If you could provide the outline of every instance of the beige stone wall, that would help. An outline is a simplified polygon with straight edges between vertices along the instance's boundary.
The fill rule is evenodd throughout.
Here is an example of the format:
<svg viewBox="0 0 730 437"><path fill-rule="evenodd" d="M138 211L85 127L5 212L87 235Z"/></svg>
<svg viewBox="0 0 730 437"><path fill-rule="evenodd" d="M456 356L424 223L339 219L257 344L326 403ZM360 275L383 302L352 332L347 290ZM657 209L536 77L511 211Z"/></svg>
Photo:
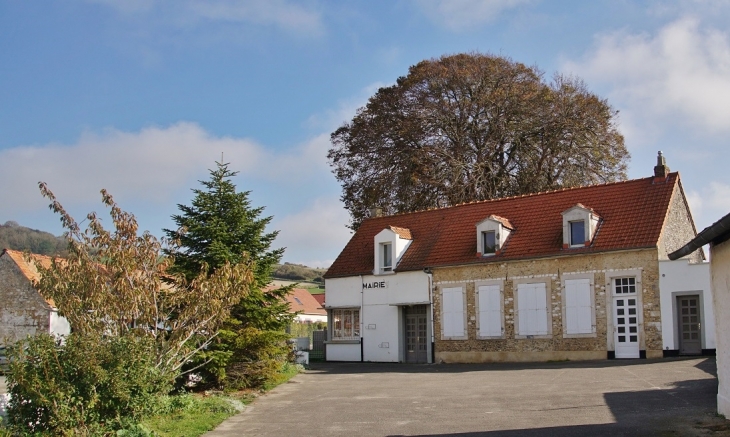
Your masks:
<svg viewBox="0 0 730 437"><path fill-rule="evenodd" d="M50 308L40 295L32 286L30 282L20 271L16 264L7 256L0 256L0 345L4 345L40 332L49 332L50 314Z"/></svg>
<svg viewBox="0 0 730 437"><path fill-rule="evenodd" d="M715 313L715 327L717 360L718 392L717 399L718 413L730 418L730 240L722 243L711 245L711 263L710 267L712 284L713 301Z"/></svg>
<svg viewBox="0 0 730 437"><path fill-rule="evenodd" d="M696 234L691 218L689 208L680 185L678 184L674 192L671 200L670 207L659 242L659 259L668 260L668 254L679 249L694 238ZM690 260L690 262L702 262L704 259L702 249L699 249L684 258Z"/></svg>
<svg viewBox="0 0 730 437"><path fill-rule="evenodd" d="M643 310L639 328L640 350L647 350L647 357L662 357L662 345L659 284L659 268L656 249L640 250L506 262L487 262L480 265L464 266L434 269L433 276L435 286L434 305L435 348L437 361L454 362L522 361L527 360L536 361L556 359L593 359L606 358L608 350L612 350L613 338L610 284L607 290L607 283L611 275L621 276L623 271L635 270L639 272L641 282L638 288L639 300ZM552 331L550 338L515 338L514 298L515 284L528 278L538 281L545 279L548 283ZM593 274L596 332L595 336L576 338L565 338L563 332L563 297L561 279L570 274ZM502 279L504 290L504 339L478 339L475 286L476 281ZM460 283L464 286L467 306L467 340L441 340L441 288L454 286Z"/></svg>

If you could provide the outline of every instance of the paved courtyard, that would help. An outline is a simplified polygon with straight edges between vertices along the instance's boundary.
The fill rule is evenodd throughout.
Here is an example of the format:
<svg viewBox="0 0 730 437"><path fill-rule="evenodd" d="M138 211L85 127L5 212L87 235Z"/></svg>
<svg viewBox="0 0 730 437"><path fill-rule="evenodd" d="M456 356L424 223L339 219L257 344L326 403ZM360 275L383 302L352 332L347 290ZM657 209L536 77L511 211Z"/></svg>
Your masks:
<svg viewBox="0 0 730 437"><path fill-rule="evenodd" d="M672 436L699 435L730 435L726 421L714 415L717 384L714 358L518 364L452 365L428 365L333 363L314 364L311 369L256 400L242 413L231 418L206 437L242 436L461 436L534 436L557 435L580 436L599 435L622 436L649 435Z"/></svg>

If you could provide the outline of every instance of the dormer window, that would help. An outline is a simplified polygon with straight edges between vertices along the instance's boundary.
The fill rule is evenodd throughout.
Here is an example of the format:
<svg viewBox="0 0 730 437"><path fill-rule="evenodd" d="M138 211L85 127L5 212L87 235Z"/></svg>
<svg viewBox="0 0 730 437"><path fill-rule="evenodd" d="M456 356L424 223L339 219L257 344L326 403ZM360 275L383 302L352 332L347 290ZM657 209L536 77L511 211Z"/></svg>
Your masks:
<svg viewBox="0 0 730 437"><path fill-rule="evenodd" d="M494 254L496 251L496 231L486 231L482 233L482 248L483 246L482 254Z"/></svg>
<svg viewBox="0 0 730 437"><path fill-rule="evenodd" d="M514 230L514 226L505 218L495 215L491 215L476 225L477 237L477 256L484 257L498 255L506 243L510 233Z"/></svg>
<svg viewBox="0 0 730 437"><path fill-rule="evenodd" d="M388 243L381 244L382 252L382 258L383 262L382 269L384 271L392 271L392 244Z"/></svg>
<svg viewBox="0 0 730 437"><path fill-rule="evenodd" d="M598 229L600 221L600 216L593 210L579 203L562 213L563 219L563 249L586 247L590 245Z"/></svg>
<svg viewBox="0 0 730 437"><path fill-rule="evenodd" d="M585 221L581 220L582 221L573 221L569 222L570 228L570 243L571 247L580 246L585 246L586 237L585 234Z"/></svg>
<svg viewBox="0 0 730 437"><path fill-rule="evenodd" d="M384 274L394 274L401 258L413 240L409 229L392 226L389 226L377 234L374 239L374 267L373 274L377 275Z"/></svg>

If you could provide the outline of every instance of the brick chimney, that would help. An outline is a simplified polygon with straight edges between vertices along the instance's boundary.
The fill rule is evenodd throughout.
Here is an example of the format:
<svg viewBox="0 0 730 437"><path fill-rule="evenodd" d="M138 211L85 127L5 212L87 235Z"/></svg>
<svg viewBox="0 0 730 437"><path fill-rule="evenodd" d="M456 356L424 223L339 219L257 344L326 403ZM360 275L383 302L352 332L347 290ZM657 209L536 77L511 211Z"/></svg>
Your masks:
<svg viewBox="0 0 730 437"><path fill-rule="evenodd" d="M371 218L376 217L382 217L383 215L383 208L381 207L376 207L371 207L369 211L370 212L370 216Z"/></svg>
<svg viewBox="0 0 730 437"><path fill-rule="evenodd" d="M669 167L666 164L666 159L659 150L657 158L657 164L654 168L654 174L655 178L661 178L663 179L667 177L670 171Z"/></svg>

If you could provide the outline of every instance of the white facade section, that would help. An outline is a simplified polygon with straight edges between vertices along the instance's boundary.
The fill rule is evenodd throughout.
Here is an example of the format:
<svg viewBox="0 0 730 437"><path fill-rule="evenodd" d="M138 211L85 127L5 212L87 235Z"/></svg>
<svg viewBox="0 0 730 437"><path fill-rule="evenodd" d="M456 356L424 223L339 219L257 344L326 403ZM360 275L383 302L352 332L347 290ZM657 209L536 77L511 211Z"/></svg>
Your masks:
<svg viewBox="0 0 730 437"><path fill-rule="evenodd" d="M727 241L718 245L712 244L710 249L711 257L711 280L716 321L715 332L716 332L717 374L719 384L717 397L718 413L730 418L730 285L730 242Z"/></svg>
<svg viewBox="0 0 730 437"><path fill-rule="evenodd" d="M387 276L368 275L326 279L326 308L331 315L332 308L360 308L360 341L328 341L326 345L327 361L351 361L400 362L405 360L405 344L403 308L408 305L430 305L430 276L420 271L395 273ZM432 340L432 319L429 315L429 350ZM379 287L372 287L376 282Z"/></svg>
<svg viewBox="0 0 730 437"><path fill-rule="evenodd" d="M661 315L663 346L664 350L676 350L680 349L679 338L679 317L677 305L677 296L685 296L698 295L700 302L701 337L702 349L716 349L715 324L715 312L712 295L710 269L710 263L691 263L685 259L680 259L673 261L659 261L660 281Z"/></svg>
<svg viewBox="0 0 730 437"><path fill-rule="evenodd" d="M397 233L390 229L384 229L374 237L374 256L375 264L373 274L377 275L388 274L392 274L401 258L412 241L400 237ZM389 269L384 265L386 258L383 251L386 247L390 252L392 263Z"/></svg>

